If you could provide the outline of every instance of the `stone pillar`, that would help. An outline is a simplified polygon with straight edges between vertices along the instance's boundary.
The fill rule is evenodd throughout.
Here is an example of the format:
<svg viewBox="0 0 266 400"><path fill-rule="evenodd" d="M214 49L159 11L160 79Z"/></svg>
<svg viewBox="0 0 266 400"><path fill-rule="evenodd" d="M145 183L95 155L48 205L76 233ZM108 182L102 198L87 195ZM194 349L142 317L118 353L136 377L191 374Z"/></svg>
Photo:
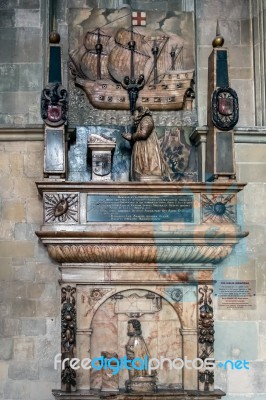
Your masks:
<svg viewBox="0 0 266 400"><path fill-rule="evenodd" d="M87 329L78 329L76 335L77 333L77 339L76 337L77 345L77 357L81 360L89 358L91 358L91 339L92 331L94 331L91 328ZM81 367L77 372L77 377L78 385L79 389L84 389L89 390L90 388L90 383L91 369L84 369L81 365Z"/></svg>
<svg viewBox="0 0 266 400"><path fill-rule="evenodd" d="M208 129L204 127L205 128L196 128L190 136L191 141L194 143L197 148L198 152L198 179L201 183L205 181L205 175L206 155L206 138L208 130Z"/></svg>
<svg viewBox="0 0 266 400"><path fill-rule="evenodd" d="M197 335L197 329L191 328L184 328L179 330L183 338L183 359L185 356L187 360L194 360L197 356L198 352ZM193 368L189 362L188 367L184 366L183 371L183 390L198 390L198 374L197 369Z"/></svg>
<svg viewBox="0 0 266 400"><path fill-rule="evenodd" d="M217 181L215 180L230 181L235 180L236 170L235 164L234 135L233 129L238 121L239 112L238 107L238 98L236 92L230 87L228 57L228 53L227 49L222 47L224 40L219 31L219 26L217 23L217 32L216 37L213 41L213 50L209 57L208 64L208 130L206 148L206 173L205 175L206 181Z"/></svg>

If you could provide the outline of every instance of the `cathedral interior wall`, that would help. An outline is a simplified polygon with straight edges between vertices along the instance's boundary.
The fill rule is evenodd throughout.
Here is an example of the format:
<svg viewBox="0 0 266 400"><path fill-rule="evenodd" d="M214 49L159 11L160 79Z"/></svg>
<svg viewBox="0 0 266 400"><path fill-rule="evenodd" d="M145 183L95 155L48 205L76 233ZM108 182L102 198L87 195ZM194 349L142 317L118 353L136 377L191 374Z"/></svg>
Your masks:
<svg viewBox="0 0 266 400"><path fill-rule="evenodd" d="M0 212L1 218L0 237L0 398L7 400L48 400L52 398L51 390L60 387L60 373L53 368L54 357L60 350L60 294L58 265L49 258L46 250L35 234L42 222L42 205L34 182L43 179L43 134L39 109L40 94L44 85L46 73L45 69L48 25L49 1L35 0L0 0ZM264 399L266 394L266 318L265 314L266 298L266 248L265 244L266 228L265 196L266 192L266 161L265 94L263 88L262 64L259 60L263 51L264 38L257 25L262 15L261 1L236 0L232 1L225 0L163 1L132 1L132 7L152 7L156 10L174 9L177 13L185 9L189 12L195 8L196 78L196 93L197 127L206 126L207 104L207 60L212 48L211 42L214 37L217 17L229 52L231 86L238 92L240 107L240 117L235 134L237 177L238 182L248 182L245 190L239 195L240 203L238 211L245 229L251 234L239 243L231 255L216 268L215 279L244 279L256 282L256 308L251 310L220 310L215 299L216 315L216 336L215 347L216 361L237 358L250 360L250 371L216 371L216 387L227 392L225 400ZM67 85L68 8L85 13L92 7L106 7L106 1L72 0L67 1L59 0L57 4L58 27L64 48L64 84ZM121 1L112 0L113 8L119 7Z"/></svg>

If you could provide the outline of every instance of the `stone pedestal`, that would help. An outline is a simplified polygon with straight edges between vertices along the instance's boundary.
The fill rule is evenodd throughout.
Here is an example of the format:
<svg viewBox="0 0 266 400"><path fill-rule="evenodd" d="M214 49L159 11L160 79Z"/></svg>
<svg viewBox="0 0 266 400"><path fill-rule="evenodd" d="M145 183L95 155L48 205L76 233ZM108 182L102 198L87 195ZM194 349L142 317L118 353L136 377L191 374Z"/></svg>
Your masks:
<svg viewBox="0 0 266 400"><path fill-rule="evenodd" d="M114 150L115 146L115 139L101 136L99 135L92 134L89 139L88 144L88 148L91 152L92 168L92 181L111 181L112 154L112 150Z"/></svg>

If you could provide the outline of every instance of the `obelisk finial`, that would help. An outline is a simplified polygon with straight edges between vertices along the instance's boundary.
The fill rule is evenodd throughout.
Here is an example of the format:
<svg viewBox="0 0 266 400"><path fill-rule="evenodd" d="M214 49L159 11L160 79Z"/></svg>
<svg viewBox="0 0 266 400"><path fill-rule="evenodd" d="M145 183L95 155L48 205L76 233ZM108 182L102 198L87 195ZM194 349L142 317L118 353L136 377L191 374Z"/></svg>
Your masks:
<svg viewBox="0 0 266 400"><path fill-rule="evenodd" d="M220 31L219 20L217 19L216 33L216 37L213 39L212 44L213 48L218 47L222 47L224 43L224 39L221 35Z"/></svg>

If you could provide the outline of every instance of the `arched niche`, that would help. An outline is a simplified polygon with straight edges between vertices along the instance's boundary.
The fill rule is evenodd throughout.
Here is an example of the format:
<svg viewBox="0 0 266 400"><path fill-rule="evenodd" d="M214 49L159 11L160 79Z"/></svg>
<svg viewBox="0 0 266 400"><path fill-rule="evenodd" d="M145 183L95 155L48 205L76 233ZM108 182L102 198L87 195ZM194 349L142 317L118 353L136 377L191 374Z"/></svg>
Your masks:
<svg viewBox="0 0 266 400"><path fill-rule="evenodd" d="M117 353L119 358L126 355L125 346L128 340L127 331L127 321L135 317L133 312L127 310L127 305L133 302L132 309L137 308L140 315L136 317L141 323L142 331L142 335L147 345L151 357L172 359L182 357L183 353L182 338L180 331L182 327L178 313L178 307L174 307L161 293L145 289L136 288L119 291L105 299L99 306L92 317L91 328L92 332L91 337L91 345L90 349L91 359L100 356L102 351L106 351L110 353ZM170 370L169 363L165 362L162 369L157 370L158 387L165 388L177 389L182 387L182 370ZM91 389L100 389L102 384L102 371L92 370L90 378L90 385ZM128 379L128 370L123 370L119 372L119 388L125 388L125 379ZM147 295L151 297L154 295L154 301L158 303L153 310L148 308L152 305L152 299L146 299Z"/></svg>

